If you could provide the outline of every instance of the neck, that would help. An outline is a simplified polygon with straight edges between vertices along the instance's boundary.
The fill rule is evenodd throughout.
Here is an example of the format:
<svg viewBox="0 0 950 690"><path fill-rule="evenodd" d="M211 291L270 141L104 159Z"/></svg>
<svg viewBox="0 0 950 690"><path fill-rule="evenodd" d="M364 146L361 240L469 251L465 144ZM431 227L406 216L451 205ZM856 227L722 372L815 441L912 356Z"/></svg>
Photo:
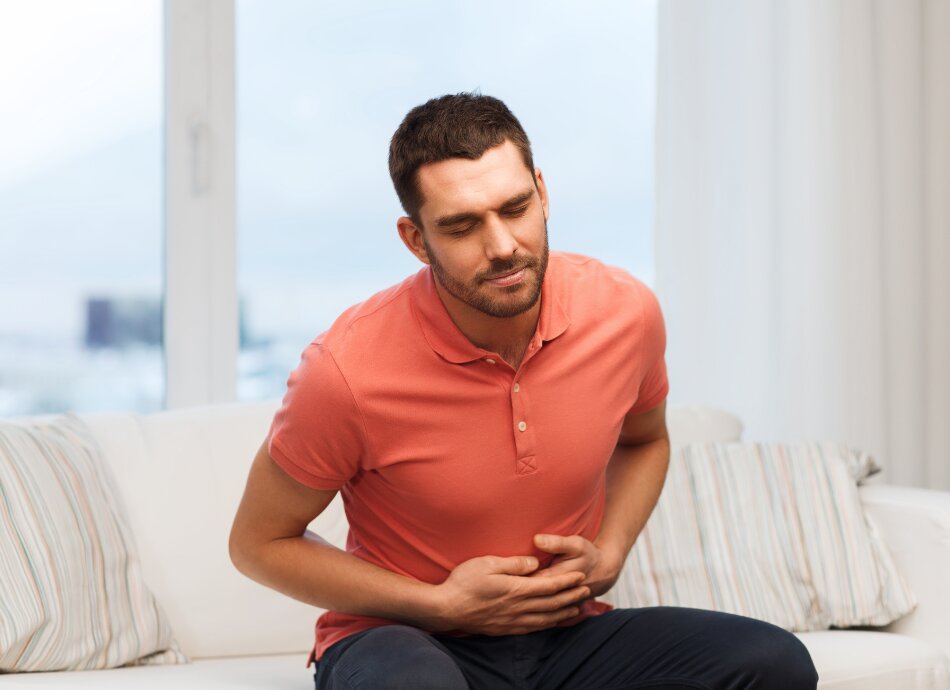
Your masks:
<svg viewBox="0 0 950 690"><path fill-rule="evenodd" d="M500 355L516 368L536 330L540 314L541 298L526 312L513 317L496 317L483 313L458 299L444 289L437 279L435 283L439 295L450 317L465 337L476 346Z"/></svg>

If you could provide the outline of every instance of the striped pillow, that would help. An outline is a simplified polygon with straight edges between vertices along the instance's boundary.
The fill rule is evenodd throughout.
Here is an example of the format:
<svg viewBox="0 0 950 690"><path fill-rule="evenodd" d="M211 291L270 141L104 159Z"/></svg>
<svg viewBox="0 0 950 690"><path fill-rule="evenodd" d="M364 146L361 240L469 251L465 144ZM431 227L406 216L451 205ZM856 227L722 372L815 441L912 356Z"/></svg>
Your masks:
<svg viewBox="0 0 950 690"><path fill-rule="evenodd" d="M145 583L119 493L89 429L74 414L41 424L0 423L0 671L40 671L100 669L128 665L189 662L178 648L166 618Z"/></svg>
<svg viewBox="0 0 950 690"><path fill-rule="evenodd" d="M863 625L882 626L914 610L917 602L897 568L874 523L862 508L856 484L879 469L869 455L832 442L768 443L693 443L672 455L666 483L654 511L632 550L616 586L607 598L617 606L632 607L667 605L717 610L765 620L794 632Z"/></svg>

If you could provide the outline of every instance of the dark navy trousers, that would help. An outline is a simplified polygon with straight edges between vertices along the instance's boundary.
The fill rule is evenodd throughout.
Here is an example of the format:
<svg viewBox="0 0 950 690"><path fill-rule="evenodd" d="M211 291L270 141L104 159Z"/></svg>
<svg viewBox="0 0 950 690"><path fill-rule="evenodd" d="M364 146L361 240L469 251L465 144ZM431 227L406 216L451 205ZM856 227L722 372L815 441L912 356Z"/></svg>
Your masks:
<svg viewBox="0 0 950 690"><path fill-rule="evenodd" d="M548 629L523 635L454 637L430 634L405 625L389 625L368 630L341 640L329 648L318 662L314 677L317 690L437 690L568 689L576 690L665 689L738 690L816 690L818 676L808 651L796 636L772 624L743 616L682 607L650 607L613 610L569 627Z"/></svg>

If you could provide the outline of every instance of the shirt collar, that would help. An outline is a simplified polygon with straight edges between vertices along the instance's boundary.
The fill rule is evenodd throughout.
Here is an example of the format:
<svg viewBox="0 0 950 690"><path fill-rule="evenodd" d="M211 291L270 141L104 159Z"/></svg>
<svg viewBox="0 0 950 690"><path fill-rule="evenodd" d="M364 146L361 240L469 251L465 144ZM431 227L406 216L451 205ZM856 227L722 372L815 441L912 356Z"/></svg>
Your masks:
<svg viewBox="0 0 950 690"><path fill-rule="evenodd" d="M417 273L412 281L411 300L413 310L425 338L432 349L445 360L458 364L466 363L484 358L488 351L474 345L462 333L451 319L437 291L434 275L430 266L426 266ZM563 306L562 301L564 287L558 269L560 261L549 261L542 286L540 315L534 339L540 339L540 345L561 335L571 323Z"/></svg>

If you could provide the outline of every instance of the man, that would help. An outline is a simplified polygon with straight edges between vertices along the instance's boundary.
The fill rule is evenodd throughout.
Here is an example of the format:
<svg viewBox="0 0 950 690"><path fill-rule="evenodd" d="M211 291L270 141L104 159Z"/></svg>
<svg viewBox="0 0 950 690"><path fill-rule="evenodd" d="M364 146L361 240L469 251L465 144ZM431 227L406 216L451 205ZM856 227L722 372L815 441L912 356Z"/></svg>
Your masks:
<svg viewBox="0 0 950 690"><path fill-rule="evenodd" d="M305 350L267 437L254 461L229 541L233 562L245 575L293 597L328 610L318 621L314 651L316 688L816 688L817 676L806 649L794 636L772 625L740 616L674 607L615 610L594 598L610 589L659 496L667 468L665 334L659 305L647 286L621 270L576 255L549 253L547 241L548 196L542 172L534 167L528 136L504 104L489 96L462 94L434 99L410 111L390 142L390 172L406 215L396 222L403 243L425 266L419 273L349 309ZM347 550L339 551L305 529L341 490L350 525Z"/></svg>

